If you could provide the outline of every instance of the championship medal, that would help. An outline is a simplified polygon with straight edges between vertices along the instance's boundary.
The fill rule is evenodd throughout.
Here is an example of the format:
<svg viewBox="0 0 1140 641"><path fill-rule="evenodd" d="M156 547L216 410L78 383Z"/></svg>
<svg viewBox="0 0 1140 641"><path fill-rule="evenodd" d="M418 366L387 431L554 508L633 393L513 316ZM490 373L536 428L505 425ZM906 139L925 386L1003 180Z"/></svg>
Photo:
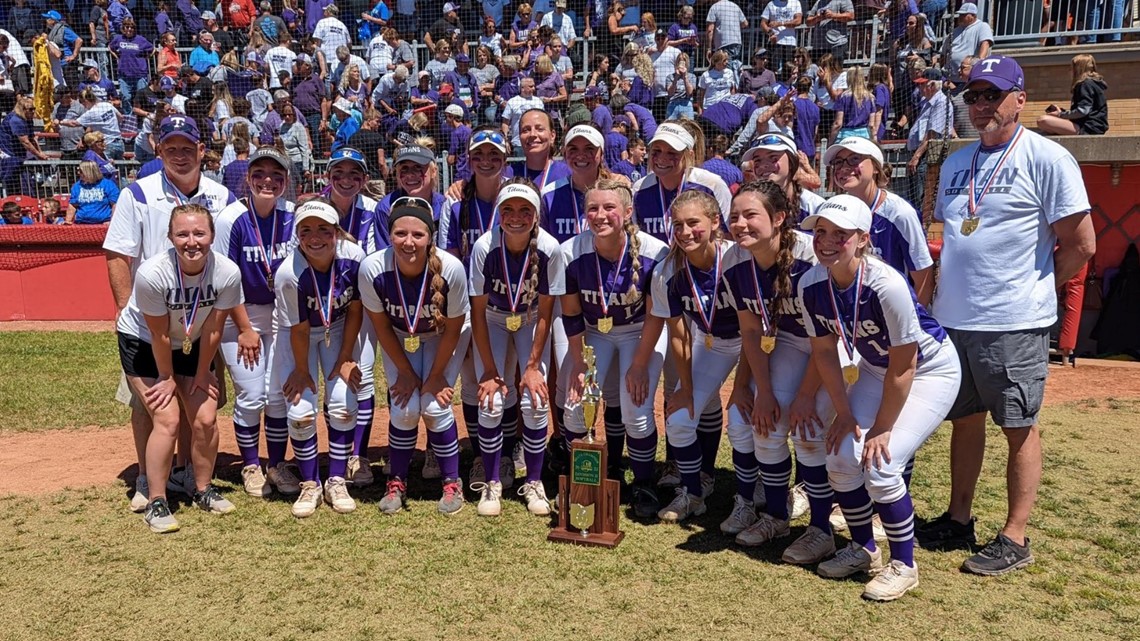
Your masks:
<svg viewBox="0 0 1140 641"><path fill-rule="evenodd" d="M844 381L849 385L852 385L858 381L859 377L859 369L857 365L853 364L850 364L843 367L842 372Z"/></svg>
<svg viewBox="0 0 1140 641"><path fill-rule="evenodd" d="M405 351L413 354L419 350L421 343L420 339L418 335L413 335L404 338L403 342Z"/></svg>
<svg viewBox="0 0 1140 641"><path fill-rule="evenodd" d="M517 332L522 327L522 316L518 313L523 289L524 274L530 259L530 250L529 245L524 256L518 277L517 288L512 281L505 242L500 231L500 254L507 293L508 302L511 314L506 319L506 329L511 332Z"/></svg>
<svg viewBox="0 0 1140 641"><path fill-rule="evenodd" d="M333 302L335 298L335 283L336 277L335 264L335 260L329 271L329 286L327 295L323 300L321 296L321 288L316 278L316 270L311 265L309 271L311 280L317 300L319 313L321 322L324 329L324 343L327 348L331 345L331 328L333 309Z"/></svg>
<svg viewBox="0 0 1140 641"><path fill-rule="evenodd" d="M192 342L188 335L183 338L181 348L183 355L189 355L192 350Z"/></svg>
<svg viewBox="0 0 1140 641"><path fill-rule="evenodd" d="M521 328L522 322L522 317L517 314L512 314L507 317L505 322L507 330L511 332L516 332Z"/></svg>
<svg viewBox="0 0 1140 641"><path fill-rule="evenodd" d="M686 261L686 272L690 285L693 303L705 334L705 348L712 349L713 343L713 326L716 310L716 304L720 286L723 250L720 244L716 244L712 291L708 310L706 311L703 299L704 292L698 285L694 275L691 262Z"/></svg>
<svg viewBox="0 0 1140 641"><path fill-rule="evenodd" d="M194 299L189 303L189 309L183 308L182 322L184 329L184 336L181 347L183 354L188 355L192 352L192 343L191 336L201 301L202 295L205 285L209 280L209 261L201 274L198 285L195 289ZM183 274L180 266L175 262L175 266L179 296L184 296L186 292Z"/></svg>
<svg viewBox="0 0 1140 641"><path fill-rule="evenodd" d="M609 334L612 330L614 325L613 318L608 316L603 316L598 319L597 326L598 331L604 334Z"/></svg>
<svg viewBox="0 0 1140 641"><path fill-rule="evenodd" d="M409 311L403 289L403 280L397 273L396 278L396 287L409 336L403 339L405 352L414 353L419 350L421 343L420 339L416 332L426 296L428 280L428 270L424 269L418 300L413 311Z"/></svg>
<svg viewBox="0 0 1140 641"><path fill-rule="evenodd" d="M602 274L598 252L594 252L596 271L600 293L601 316L596 323L598 331L607 335L614 327L614 321L609 311L609 295L606 291L606 283ZM623 240L623 244L618 262L612 274L613 278L613 287L615 292L621 278L621 273L628 246L628 234Z"/></svg>
<svg viewBox="0 0 1140 641"><path fill-rule="evenodd" d="M830 292L836 327L841 342L848 356L848 361L854 361L856 349L857 334L859 326L859 308L864 276L866 269L866 263L860 263L856 276L854 288L853 321L849 331L840 310L839 299L834 288L833 279L829 276L827 281ZM849 385L855 384L859 377L858 366L852 363L843 367L842 372L844 381Z"/></svg>
<svg viewBox="0 0 1140 641"><path fill-rule="evenodd" d="M977 210L982 200L992 187L1011 151L1016 147L1024 132L1024 127L1018 125L1017 132L1010 142L1002 151L994 168L979 191L976 184L978 173L978 161L982 150L980 143L971 160L969 182L967 190L967 214L963 219L960 226L960 231L963 236L970 236L976 231L980 224L980 219L977 214Z"/></svg>
<svg viewBox="0 0 1140 641"><path fill-rule="evenodd" d="M761 348L764 353L771 354L774 350L776 346L776 340L775 336L762 336L760 343Z"/></svg>
<svg viewBox="0 0 1140 641"><path fill-rule="evenodd" d="M764 301L763 292L759 281L757 265L754 259L751 265L756 295L757 305L759 309L762 322L762 328L763 334L760 341L760 346L763 352L770 355L775 349L777 328L773 326Z"/></svg>

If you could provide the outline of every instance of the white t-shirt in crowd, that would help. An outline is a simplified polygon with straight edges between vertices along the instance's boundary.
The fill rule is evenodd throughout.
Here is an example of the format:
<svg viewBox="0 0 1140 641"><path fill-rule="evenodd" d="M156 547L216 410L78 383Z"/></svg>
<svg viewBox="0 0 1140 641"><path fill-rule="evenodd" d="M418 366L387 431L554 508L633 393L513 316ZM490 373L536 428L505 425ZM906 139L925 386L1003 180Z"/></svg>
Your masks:
<svg viewBox="0 0 1140 641"><path fill-rule="evenodd" d="M292 75L294 62L297 56L289 47L283 46L277 46L268 50L265 55L265 61L269 68L269 83L270 88L280 88L281 84L279 78L279 72L285 71Z"/></svg>
<svg viewBox="0 0 1140 641"><path fill-rule="evenodd" d="M144 261L138 269L128 304L117 320L116 330L149 343L153 340L144 316L168 316L172 348L178 348L187 334L184 323L190 315L194 314L189 336L192 341L197 340L209 313L215 309L224 311L232 309L243 302L240 270L231 260L211 250L204 272L193 276L183 274L182 289L178 287L178 264L175 250L171 248ZM197 312L192 312L195 301Z"/></svg>
<svg viewBox="0 0 1140 641"><path fill-rule="evenodd" d="M803 14L801 3L797 0L772 0L763 10L761 17L772 23L784 23L794 21L796 14ZM797 44L795 28L783 26L774 29L773 34L777 36L776 44L781 45L793 46Z"/></svg>
<svg viewBox="0 0 1140 641"><path fill-rule="evenodd" d="M711 69L707 70L698 81L698 88L705 91L701 108L707 108L723 100L732 93L732 88L738 84L738 80L732 69L727 67L722 71Z"/></svg>

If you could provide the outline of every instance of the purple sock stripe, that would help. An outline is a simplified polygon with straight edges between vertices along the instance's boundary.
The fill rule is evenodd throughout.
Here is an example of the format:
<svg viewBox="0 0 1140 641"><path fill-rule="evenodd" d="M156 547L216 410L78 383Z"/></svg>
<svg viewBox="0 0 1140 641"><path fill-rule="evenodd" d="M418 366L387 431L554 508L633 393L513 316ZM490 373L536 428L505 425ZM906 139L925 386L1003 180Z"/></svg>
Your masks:
<svg viewBox="0 0 1140 641"><path fill-rule="evenodd" d="M407 480L412 456L414 452L418 433L416 429L408 430L400 429L389 423L389 461L392 477Z"/></svg>
<svg viewBox="0 0 1140 641"><path fill-rule="evenodd" d="M759 474L759 466L752 452L742 452L732 449L732 461L736 475L737 487L737 494L750 501L753 499L755 488Z"/></svg>
<svg viewBox="0 0 1140 641"><path fill-rule="evenodd" d="M787 503L789 484L792 474L792 460L790 456L786 459L776 464L759 463L760 481L763 485L766 502L765 512L777 519L785 520L789 518Z"/></svg>
<svg viewBox="0 0 1140 641"><path fill-rule="evenodd" d="M453 421L447 428L441 431L428 431L428 439L440 465L442 479L459 479L459 454L457 426Z"/></svg>
<svg viewBox="0 0 1140 641"><path fill-rule="evenodd" d="M260 464L259 455L260 424L251 426L241 425L235 422L234 425L235 437L243 462L243 466L256 465Z"/></svg>
<svg viewBox="0 0 1140 641"><path fill-rule="evenodd" d="M315 434L311 437L303 440L290 437L297 461L297 463L302 481L315 481L319 483L317 452L317 439Z"/></svg>
<svg viewBox="0 0 1140 641"><path fill-rule="evenodd" d="M344 430L329 429L329 476L345 478L347 468L347 463L352 451L355 428Z"/></svg>

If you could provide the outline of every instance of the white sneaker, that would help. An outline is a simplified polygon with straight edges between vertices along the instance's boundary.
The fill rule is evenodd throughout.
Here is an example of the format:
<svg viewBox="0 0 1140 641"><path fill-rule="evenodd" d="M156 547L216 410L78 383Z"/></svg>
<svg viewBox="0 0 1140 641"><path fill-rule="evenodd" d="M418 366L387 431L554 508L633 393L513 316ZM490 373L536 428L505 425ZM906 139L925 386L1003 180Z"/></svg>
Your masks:
<svg viewBox="0 0 1140 641"><path fill-rule="evenodd" d="M762 545L770 541L790 535L789 521L776 519L769 514L762 512L751 526L737 534L735 541L739 546L754 547Z"/></svg>
<svg viewBox="0 0 1140 641"><path fill-rule="evenodd" d="M891 560L889 564L866 585L862 596L866 599L877 601L892 601L901 597L907 592L919 586L917 566L911 567L898 560Z"/></svg>
<svg viewBox="0 0 1140 641"><path fill-rule="evenodd" d="M789 493L788 506L789 520L793 520L797 519L806 513L810 507L805 485L801 483L793 486Z"/></svg>
<svg viewBox="0 0 1140 641"><path fill-rule="evenodd" d="M431 446L429 445L425 453L425 461L422 470L422 478L425 480L432 480L441 478L441 470L437 459Z"/></svg>
<svg viewBox="0 0 1140 641"><path fill-rule="evenodd" d="M676 495L672 502L658 512L658 518L667 523L677 523L686 519L691 516L699 516L707 512L707 506L702 498L687 493L684 487L677 487Z"/></svg>
<svg viewBox="0 0 1140 641"><path fill-rule="evenodd" d="M765 509L767 504L763 484L758 481L755 486L753 497L753 503L755 508L759 511Z"/></svg>
<svg viewBox="0 0 1140 641"><path fill-rule="evenodd" d="M785 563L800 565L808 565L818 563L836 552L833 534L827 533L814 526L809 526L805 532L783 552L782 559Z"/></svg>
<svg viewBox="0 0 1140 641"><path fill-rule="evenodd" d="M469 478L469 482L472 486L477 483L485 483L486 477L484 466L481 456L475 457L475 459L471 467Z"/></svg>
<svg viewBox="0 0 1140 641"><path fill-rule="evenodd" d="M842 532L848 530L848 526L841 509L836 504L833 509L829 519L831 525L834 532ZM872 518L873 538L878 541L888 541L886 533L882 523L881 518L878 514L874 514Z"/></svg>
<svg viewBox="0 0 1140 641"><path fill-rule="evenodd" d="M268 469L266 480L268 484L282 494L289 495L294 495L301 492L300 480L294 472L292 466L283 461Z"/></svg>
<svg viewBox="0 0 1140 641"><path fill-rule="evenodd" d="M878 514L874 514L872 518L873 538L878 541L888 541L887 537L881 518Z"/></svg>
<svg viewBox="0 0 1140 641"><path fill-rule="evenodd" d="M522 496L527 503L527 508L530 513L537 516L546 516L550 514L552 510L550 501L545 494L545 489L541 480L525 483L518 489L518 494Z"/></svg>
<svg viewBox="0 0 1140 641"><path fill-rule="evenodd" d="M503 456L500 461L500 481L504 489L510 489L513 487L515 480L515 468L513 460L509 457Z"/></svg>
<svg viewBox="0 0 1140 641"><path fill-rule="evenodd" d="M300 483L300 492L298 497L292 506L292 515L299 518L305 518L311 516L322 502L322 489L320 484L315 481L304 481Z"/></svg>
<svg viewBox="0 0 1140 641"><path fill-rule="evenodd" d="M356 504L353 498L348 493L345 479L341 477L331 477L324 482L324 499L335 512L343 514L354 512L356 508Z"/></svg>
<svg viewBox="0 0 1140 641"><path fill-rule="evenodd" d="M681 483L681 478L679 470L675 462L671 461L667 461L657 482L657 487L678 487Z"/></svg>
<svg viewBox="0 0 1140 641"><path fill-rule="evenodd" d="M714 477L701 471L700 476L701 491L703 499L707 499L712 496L715 488L715 481Z"/></svg>
<svg viewBox="0 0 1140 641"><path fill-rule="evenodd" d="M835 557L819 564L816 571L822 577L835 579L844 578L862 572L867 572L875 574L881 571L883 567L881 550L877 548L874 552L870 552L858 543L852 542L845 547L840 549Z"/></svg>
<svg viewBox="0 0 1140 641"><path fill-rule="evenodd" d="M346 482L358 488L367 487L374 483L374 476L372 471L370 462L366 457L360 456L350 456L347 466L346 475Z"/></svg>
<svg viewBox="0 0 1140 641"><path fill-rule="evenodd" d="M734 496L734 506L729 516L720 525L720 530L727 535L735 535L745 530L757 521L757 516L753 502L749 501L738 494Z"/></svg>
<svg viewBox="0 0 1140 641"><path fill-rule="evenodd" d="M147 478L145 474L141 474L136 478L135 489L130 501L130 510L135 513L143 513L149 502L149 487Z"/></svg>
<svg viewBox="0 0 1140 641"><path fill-rule="evenodd" d="M525 476L527 473L527 466L525 456L525 450L522 441L517 441L513 449L512 458L516 474Z"/></svg>
<svg viewBox="0 0 1140 641"><path fill-rule="evenodd" d="M266 477L259 465L249 465L244 467L241 472L244 490L248 495L261 498L267 497L271 495L272 489L267 482Z"/></svg>
<svg viewBox="0 0 1140 641"><path fill-rule="evenodd" d="M501 513L501 499L503 487L501 482L491 481L477 484L472 484L471 489L480 493L480 497L477 507L477 514L481 516L499 516Z"/></svg>

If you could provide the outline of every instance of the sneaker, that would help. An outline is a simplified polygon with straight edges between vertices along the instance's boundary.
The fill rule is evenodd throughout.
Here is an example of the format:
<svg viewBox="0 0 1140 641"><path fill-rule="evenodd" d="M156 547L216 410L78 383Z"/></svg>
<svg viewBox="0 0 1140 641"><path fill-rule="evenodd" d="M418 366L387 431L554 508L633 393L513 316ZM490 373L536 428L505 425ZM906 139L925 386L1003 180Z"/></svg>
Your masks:
<svg viewBox="0 0 1140 641"><path fill-rule="evenodd" d="M292 515L299 518L305 518L311 516L322 502L322 486L316 481L304 481L300 483L300 491L298 497L292 506Z"/></svg>
<svg viewBox="0 0 1140 641"><path fill-rule="evenodd" d="M920 528L916 528L916 538L923 548L943 551L955 549L970 549L976 545L975 525L976 519L971 517L968 523L964 524L957 522L951 518L948 511L928 522Z"/></svg>
<svg viewBox="0 0 1140 641"><path fill-rule="evenodd" d="M509 457L503 456L500 460L499 472L500 476L500 481L504 489L511 489L515 481L515 468L513 460Z"/></svg>
<svg viewBox="0 0 1140 641"><path fill-rule="evenodd" d="M911 567L898 560L891 560L889 564L866 585L862 597L869 600L878 601L892 601L901 597L907 592L919 586L917 566Z"/></svg>
<svg viewBox="0 0 1140 641"><path fill-rule="evenodd" d="M753 494L753 505L758 511L762 511L767 506L766 497L763 485L759 482L757 482Z"/></svg>
<svg viewBox="0 0 1140 641"><path fill-rule="evenodd" d="M753 502L749 501L738 494L734 498L734 504L731 514L720 525L720 530L727 535L736 535L753 525L758 519Z"/></svg>
<svg viewBox="0 0 1140 641"><path fill-rule="evenodd" d="M851 542L845 547L840 549L834 557L819 564L816 571L821 577L834 579L845 578L861 572L876 574L881 571L883 567L881 550L877 549L872 552L855 542Z"/></svg>
<svg viewBox="0 0 1140 641"><path fill-rule="evenodd" d="M659 503L659 498L654 487L652 485L652 481L643 481L633 483L631 502L635 516L640 519L652 519L656 517L660 508Z"/></svg>
<svg viewBox="0 0 1140 641"><path fill-rule="evenodd" d="M833 531L837 533L847 531L848 527L845 518L841 509L838 505L834 505L831 514L829 518L829 522Z"/></svg>
<svg viewBox="0 0 1140 641"><path fill-rule="evenodd" d="M196 490L192 465L188 465L183 467L177 467L173 468L167 482L167 492L182 494L192 498Z"/></svg>
<svg viewBox="0 0 1140 641"><path fill-rule="evenodd" d="M660 477L657 482L657 487L678 487L681 483L681 479L679 469L674 461L666 461Z"/></svg>
<svg viewBox="0 0 1140 641"><path fill-rule="evenodd" d="M1030 542L1027 536L1024 545L1018 545L1006 536L1000 533L979 552L965 561L961 567L962 571L985 576L998 576L1024 567L1033 563L1034 559L1029 547Z"/></svg>
<svg viewBox="0 0 1140 641"><path fill-rule="evenodd" d="M441 472L438 461L433 450L429 447L425 453L425 459L421 475L424 480L432 480L441 478Z"/></svg>
<svg viewBox="0 0 1140 641"><path fill-rule="evenodd" d="M481 456L475 458L474 462L472 464L469 476L469 482L472 486L478 483L485 483L486 479L485 468Z"/></svg>
<svg viewBox="0 0 1140 641"><path fill-rule="evenodd" d="M658 512L658 518L667 523L677 523L693 516L700 516L708 510L703 498L688 494L683 487L677 487L675 498L664 508Z"/></svg>
<svg viewBox="0 0 1140 641"><path fill-rule="evenodd" d="M798 565L808 565L818 563L836 552L836 548L833 534L826 532L815 526L809 526L803 534L784 551L781 558L786 563Z"/></svg>
<svg viewBox="0 0 1140 641"><path fill-rule="evenodd" d="M527 475L527 466L525 456L525 451L522 441L517 441L513 449L512 459L515 470L518 475Z"/></svg>
<svg viewBox="0 0 1140 641"><path fill-rule="evenodd" d="M503 487L501 482L494 481L472 484L470 489L481 494L477 507L477 514L481 516L499 516L501 513L501 499Z"/></svg>
<svg viewBox="0 0 1140 641"><path fill-rule="evenodd" d="M463 509L464 501L461 485L459 479L446 479L443 483L443 495L438 504L438 511L443 514L448 515L454 515Z"/></svg>
<svg viewBox="0 0 1140 641"><path fill-rule="evenodd" d="M397 478L390 479L386 486L386 493L379 503L379 509L384 514L395 514L403 510L406 493L406 484L401 480Z"/></svg>
<svg viewBox="0 0 1140 641"><path fill-rule="evenodd" d="M888 541L888 539L881 518L878 514L874 514L872 518L873 538L878 541Z"/></svg>
<svg viewBox="0 0 1140 641"><path fill-rule="evenodd" d="M268 483L260 465L255 464L243 467L241 473L245 492L251 496L263 498L269 496L273 490Z"/></svg>
<svg viewBox="0 0 1140 641"><path fill-rule="evenodd" d="M149 503L149 487L146 475L140 475L136 478L135 489L130 501L130 508L133 513L141 513L145 511Z"/></svg>
<svg viewBox="0 0 1140 641"><path fill-rule="evenodd" d="M347 467L346 476L346 483L358 488L368 487L374 483L374 477L371 467L371 463L366 457L360 456L350 456Z"/></svg>
<svg viewBox="0 0 1140 641"><path fill-rule="evenodd" d="M356 508L356 504L353 498L348 493L345 479L341 477L331 477L324 482L324 500L335 512L343 514L354 512Z"/></svg>
<svg viewBox="0 0 1140 641"><path fill-rule="evenodd" d="M749 547L756 547L778 538L782 538L790 535L789 521L777 519L769 514L761 512L758 516L757 520L749 527L737 534L735 541L738 545Z"/></svg>
<svg viewBox="0 0 1140 641"><path fill-rule="evenodd" d="M801 483L793 486L788 496L788 506L789 520L793 520L797 519L806 513L809 508L809 503L805 485Z"/></svg>
<svg viewBox="0 0 1140 641"><path fill-rule="evenodd" d="M713 476L702 472L700 474L700 481L702 496L703 499L707 499L713 494L715 487L715 480Z"/></svg>
<svg viewBox="0 0 1140 641"><path fill-rule="evenodd" d="M171 513L167 501L163 498L157 498L146 505L144 513L144 520L153 533L168 533L178 531L180 526L177 521Z"/></svg>
<svg viewBox="0 0 1140 641"><path fill-rule="evenodd" d="M233 503L223 497L214 485L208 485L205 490L199 492L195 492L192 498L194 503L201 509L207 512L215 514L226 514L234 511L236 507Z"/></svg>
<svg viewBox="0 0 1140 641"><path fill-rule="evenodd" d="M537 480L525 483L518 489L518 494L524 497L527 504L527 508L530 513L537 516L546 516L550 514L552 510L551 503L546 495L544 486L541 480Z"/></svg>
<svg viewBox="0 0 1140 641"><path fill-rule="evenodd" d="M295 495L301 492L300 480L293 471L292 466L283 461L268 469L266 479L268 484L282 494L289 495Z"/></svg>

